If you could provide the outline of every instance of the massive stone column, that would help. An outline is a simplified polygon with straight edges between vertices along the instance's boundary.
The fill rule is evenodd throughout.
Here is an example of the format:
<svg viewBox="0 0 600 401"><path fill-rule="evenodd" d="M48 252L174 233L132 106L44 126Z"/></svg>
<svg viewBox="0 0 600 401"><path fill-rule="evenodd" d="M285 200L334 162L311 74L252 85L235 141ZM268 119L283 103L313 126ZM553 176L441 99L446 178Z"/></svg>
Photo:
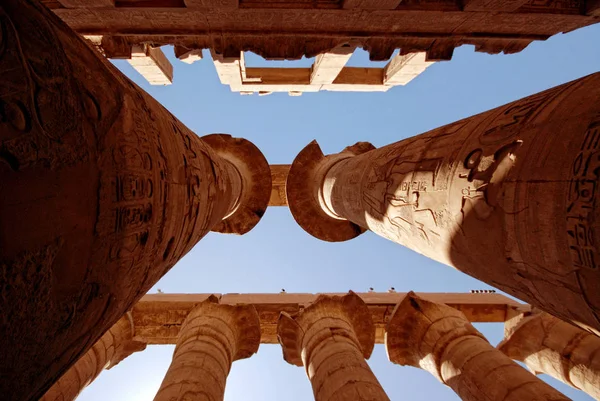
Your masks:
<svg viewBox="0 0 600 401"><path fill-rule="evenodd" d="M227 377L233 361L249 357L258 351L261 334L258 314L253 305L219 305L216 297L212 297L196 306L187 317L179 334L172 362L154 400L159 401L186 401L223 400Z"/></svg>
<svg viewBox="0 0 600 401"><path fill-rule="evenodd" d="M141 296L210 230L243 233L254 227L264 212L271 192L269 166L259 150L246 140L216 135L201 140L157 102L132 83L41 4L33 0L2 0L0 8L0 222L0 395L11 400L36 400L111 327Z"/></svg>
<svg viewBox="0 0 600 401"><path fill-rule="evenodd" d="M386 348L390 362L422 368L453 389L464 401L521 401L525 400L550 401L568 400L569 399L533 375L496 349L475 329L461 312L449 306L425 300L411 292L397 305L387 326L385 340Z"/></svg>
<svg viewBox="0 0 600 401"><path fill-rule="evenodd" d="M110 369L135 352L141 351L146 348L146 344L133 340L134 328L130 311L113 326L70 368L66 372L46 393L40 401L70 401L75 400L82 390L94 381L104 369Z"/></svg>
<svg viewBox="0 0 600 401"><path fill-rule="evenodd" d="M293 317L282 311L278 324L278 338L283 350L284 359L290 364L304 366L311 383L316 401L342 401L355 400L390 401L365 360L372 354L375 338L375 330L369 310L363 300L356 293L351 292L343 297L337 296L320 295L315 302L306 308L297 316Z"/></svg>
<svg viewBox="0 0 600 401"><path fill-rule="evenodd" d="M322 240L341 241L355 237L367 229L490 284L548 312L600 333L600 231L600 207L596 207L600 169L600 72L489 111L375 150L369 144L359 143L336 155L324 156L316 141L304 148L294 161L287 180L287 198L293 216L306 231Z"/></svg>
<svg viewBox="0 0 600 401"><path fill-rule="evenodd" d="M497 347L511 358L525 363L529 369L535 373L545 373L567 384L584 391L596 399L600 400L600 338L548 314L539 311L529 316L522 316L521 320L511 327L507 327L507 336Z"/></svg>

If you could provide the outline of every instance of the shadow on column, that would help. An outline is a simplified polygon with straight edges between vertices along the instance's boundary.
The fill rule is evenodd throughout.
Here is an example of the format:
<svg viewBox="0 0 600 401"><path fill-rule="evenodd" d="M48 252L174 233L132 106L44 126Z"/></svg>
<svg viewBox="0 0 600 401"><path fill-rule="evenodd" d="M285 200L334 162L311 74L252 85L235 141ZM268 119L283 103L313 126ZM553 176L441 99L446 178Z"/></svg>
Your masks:
<svg viewBox="0 0 600 401"><path fill-rule="evenodd" d="M36 400L193 246L211 230L243 234L253 227L264 213L272 190L269 165L258 149L248 141L227 136L211 136L202 141L155 100L138 88L45 7L33 0L1 0L0 11L0 312L0 395L9 400Z"/></svg>
<svg viewBox="0 0 600 401"><path fill-rule="evenodd" d="M489 111L378 149L370 150L368 144L360 143L338 154L325 156L315 141L300 152L291 166L286 189L291 212L300 226L313 236L330 242L352 239L367 229L509 293L531 304L598 334L600 329L600 250L596 238L600 238L600 208L595 207L600 164L600 72Z"/></svg>

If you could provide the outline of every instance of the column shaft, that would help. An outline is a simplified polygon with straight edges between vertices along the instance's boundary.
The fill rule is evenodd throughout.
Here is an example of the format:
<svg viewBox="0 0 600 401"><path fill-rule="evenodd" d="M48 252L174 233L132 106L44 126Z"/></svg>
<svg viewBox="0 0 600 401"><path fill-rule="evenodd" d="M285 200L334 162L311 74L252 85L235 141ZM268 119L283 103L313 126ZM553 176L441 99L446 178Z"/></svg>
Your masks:
<svg viewBox="0 0 600 401"><path fill-rule="evenodd" d="M483 335L476 330L461 312L449 306L424 300L410 292L396 308L386 330L386 347L390 361L398 364L419 367L428 371L442 382L450 387L465 401L478 401L567 400L569 399L524 369L490 345Z"/></svg>
<svg viewBox="0 0 600 401"><path fill-rule="evenodd" d="M600 399L600 338L541 311L529 316L525 316L515 326L508 330L508 336L497 347L511 358L525 363L530 370L536 373L545 373L565 383L583 391L596 399Z"/></svg>
<svg viewBox="0 0 600 401"><path fill-rule="evenodd" d="M260 323L254 306L239 306L219 305L214 297L194 308L187 317L179 334L172 362L154 400L159 401L183 400L188 401L223 400L227 377L233 361L249 357L257 351L260 343Z"/></svg>
<svg viewBox="0 0 600 401"><path fill-rule="evenodd" d="M141 351L146 348L146 344L133 340L134 330L130 314L130 311L113 326L70 368L66 372L46 393L40 401L70 401L75 400L82 390L94 381L104 369L109 369L116 365L134 352Z"/></svg>
<svg viewBox="0 0 600 401"><path fill-rule="evenodd" d="M600 208L596 206L598 171L600 167L600 72L489 111L372 151L364 144L357 144L336 155L324 156L316 142L311 143L297 157L292 165L287 182L288 203L296 221L311 234L324 240L339 241L353 238L366 229L457 269L564 319L575 322L584 328L600 333L600 247L595 238L600 238Z"/></svg>
<svg viewBox="0 0 600 401"><path fill-rule="evenodd" d="M374 345L375 329L367 308L363 301L356 294L352 293L343 297L321 296L297 317L293 318L282 312L278 326L278 333L286 361L299 366L304 366L311 383L316 401L379 400L385 401L389 399L365 360L371 353Z"/></svg>
<svg viewBox="0 0 600 401"><path fill-rule="evenodd" d="M138 88L45 7L35 0L2 0L0 7L0 200L0 335L3 341L0 356L0 394L12 400L36 400L110 328L161 277L209 231L245 233L262 217L270 195L270 173L267 161L251 143L226 136L211 136L202 141L150 96Z"/></svg>

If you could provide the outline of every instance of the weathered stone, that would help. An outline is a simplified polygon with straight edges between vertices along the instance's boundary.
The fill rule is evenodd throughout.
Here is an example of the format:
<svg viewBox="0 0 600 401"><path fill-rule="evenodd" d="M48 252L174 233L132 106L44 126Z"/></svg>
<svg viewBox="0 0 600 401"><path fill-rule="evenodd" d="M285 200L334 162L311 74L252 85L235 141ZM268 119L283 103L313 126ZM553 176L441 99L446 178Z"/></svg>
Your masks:
<svg viewBox="0 0 600 401"><path fill-rule="evenodd" d="M545 373L571 386L584 391L595 399L600 399L600 338L561 320L543 312L538 311L531 315L523 315L520 321L514 326L509 328L507 337L498 345L498 349L511 358L525 363L530 370L535 373Z"/></svg>
<svg viewBox="0 0 600 401"><path fill-rule="evenodd" d="M154 400L161 401L186 400L184 401L223 400L227 376L234 361L252 356L258 349L260 342L260 326L258 314L252 305L220 305L216 296L211 296L193 309L186 319L179 334L172 362Z"/></svg>
<svg viewBox="0 0 600 401"><path fill-rule="evenodd" d="M311 383L316 401L334 401L353 400L390 401L365 360L371 355L375 340L375 329L368 309L362 298L351 292L343 297L337 296L320 295L312 304L293 317L282 311L278 324L278 338L283 350L284 359L289 363L299 366L304 366Z"/></svg>
<svg viewBox="0 0 600 401"><path fill-rule="evenodd" d="M336 155L324 156L316 141L310 144L294 159L286 184L287 201L294 218L307 232L322 240L341 241L355 237L367 229L483 281L546 311L600 334L600 243L600 209L597 205L600 138L600 72L486 112L402 141L374 150L366 143L359 143Z"/></svg>
<svg viewBox="0 0 600 401"><path fill-rule="evenodd" d="M104 369L110 369L135 352L142 351L147 347L145 343L133 340L134 328L131 313L127 312L125 316L120 319L80 359L51 387L41 399L41 401L70 401L75 400L82 390L94 381Z"/></svg>
<svg viewBox="0 0 600 401"><path fill-rule="evenodd" d="M296 1L248 0L181 0L177 1L151 0L121 0L112 6L107 4L110 0L68 0L69 7L59 7L56 0L42 0L79 34L121 35L133 44L146 43L181 46L191 49L211 48L226 57L237 56L240 51L251 51L268 59L299 59L303 56L310 58L344 45L360 47L368 51L372 60L381 61L390 59L395 49L401 49L403 55L425 50L429 61L446 60L452 57L454 48L466 44L474 45L477 51L491 53L513 53L521 51L533 41L544 40L553 35L574 30L598 22L598 0L544 0L447 0L425 1L371 0Z"/></svg>
<svg viewBox="0 0 600 401"><path fill-rule="evenodd" d="M243 233L255 225L264 212L271 194L269 166L259 150L247 141L220 136L223 141L236 143L231 153L246 156L226 159L204 142L153 99L128 80L84 40L39 3L28 0L2 0L0 7L0 244L0 395L11 400L36 400L110 328L163 275L207 233L226 224L224 231ZM252 213L252 221L241 221Z"/></svg>
<svg viewBox="0 0 600 401"><path fill-rule="evenodd" d="M439 380L450 387L465 401L521 401L526 400L549 401L570 400L524 369L490 345L483 335L474 328L461 312L448 306L422 299L410 292L397 306L391 318L386 331L386 348L390 361L402 365L418 367L428 371Z"/></svg>

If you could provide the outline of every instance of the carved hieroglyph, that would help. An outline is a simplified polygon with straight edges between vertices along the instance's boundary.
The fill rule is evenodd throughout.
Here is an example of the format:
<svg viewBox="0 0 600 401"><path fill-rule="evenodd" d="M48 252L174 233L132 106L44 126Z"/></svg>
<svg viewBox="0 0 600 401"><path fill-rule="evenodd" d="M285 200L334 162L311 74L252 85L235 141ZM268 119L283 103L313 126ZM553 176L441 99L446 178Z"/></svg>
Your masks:
<svg viewBox="0 0 600 401"><path fill-rule="evenodd" d="M223 400L227 377L232 364L236 360L250 357L257 352L260 342L260 324L257 310L251 305L221 305L214 295L191 310L180 331L171 364L154 401L200 401L209 400L214 401Z"/></svg>
<svg viewBox="0 0 600 401"><path fill-rule="evenodd" d="M365 360L372 354L375 338L375 329L368 309L362 298L351 292L344 296L336 296L320 295L315 302L306 308L297 316L293 317L282 311L278 324L278 338L283 350L284 359L291 364L304 366L311 383L316 401L368 400L373 401L390 401Z"/></svg>
<svg viewBox="0 0 600 401"><path fill-rule="evenodd" d="M123 76L53 14L33 0L1 0L0 9L0 204L0 394L10 400L38 400L48 388L100 338L142 295L210 230L242 233L250 229L263 215L270 196L270 172L266 160L251 143L225 136L208 138L213 143L220 143L221 149L214 150L177 120L167 110ZM235 148L225 152L221 142L229 142Z"/></svg>
<svg viewBox="0 0 600 401"><path fill-rule="evenodd" d="M419 367L429 372L439 380L450 387L465 401L522 401L526 400L547 401L561 401L569 399L523 368L489 344L483 335L474 328L461 312L451 307L422 299L410 292L397 306L391 318L386 331L386 348L390 361L398 364Z"/></svg>
<svg viewBox="0 0 600 401"><path fill-rule="evenodd" d="M600 72L483 113L370 152L368 144L360 143L336 155L324 156L316 142L311 143L296 157L289 174L286 187L288 203L295 220L309 233L324 240L337 241L353 238L367 228L380 235L457 269L558 316L600 333L600 209L596 204L599 194L598 178L600 171Z"/></svg>
<svg viewBox="0 0 600 401"><path fill-rule="evenodd" d="M571 386L584 391L596 399L600 401L600 338L559 319L543 312L538 311L532 315L525 316L515 325L508 330L508 335L497 347L511 358L525 363L530 370L535 373L545 373Z"/></svg>
<svg viewBox="0 0 600 401"><path fill-rule="evenodd" d="M135 352L142 351L147 347L145 343L133 340L134 328L130 312L118 320L116 324L112 327L70 368L66 372L46 393L40 401L70 401L75 400L81 391L95 380L104 369L110 369Z"/></svg>

